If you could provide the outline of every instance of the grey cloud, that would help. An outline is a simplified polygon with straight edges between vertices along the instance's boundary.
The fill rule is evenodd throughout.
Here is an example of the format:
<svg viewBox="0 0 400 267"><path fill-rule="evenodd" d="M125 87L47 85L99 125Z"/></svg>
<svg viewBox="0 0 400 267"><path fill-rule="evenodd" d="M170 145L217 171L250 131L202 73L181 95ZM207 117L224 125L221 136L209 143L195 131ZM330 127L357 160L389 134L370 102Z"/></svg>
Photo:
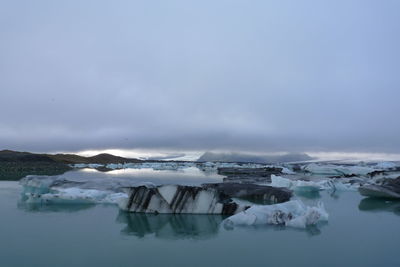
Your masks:
<svg viewBox="0 0 400 267"><path fill-rule="evenodd" d="M400 126L396 117L400 112L399 101L400 40L398 36L400 21L397 12L400 6L397 1L351 1L251 1L203 1L196 3L184 1L158 1L154 2L124 1L71 1L65 2L43 1L1 1L0 11L0 147L15 149L48 151L117 148L197 149L201 150L218 149L257 151L333 151L400 152Z"/></svg>

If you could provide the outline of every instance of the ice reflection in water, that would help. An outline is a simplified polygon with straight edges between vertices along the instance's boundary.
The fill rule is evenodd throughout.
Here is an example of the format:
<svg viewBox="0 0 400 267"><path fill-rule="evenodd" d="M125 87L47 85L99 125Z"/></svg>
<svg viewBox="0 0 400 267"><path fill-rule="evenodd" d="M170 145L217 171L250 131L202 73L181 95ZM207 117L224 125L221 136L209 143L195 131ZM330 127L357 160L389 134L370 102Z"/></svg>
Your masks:
<svg viewBox="0 0 400 267"><path fill-rule="evenodd" d="M18 209L22 210L26 212L49 213L54 212L65 212L70 213L93 208L97 205L93 204L50 204L32 203L28 203L23 201L19 201L17 205Z"/></svg>
<svg viewBox="0 0 400 267"><path fill-rule="evenodd" d="M152 214L134 213L120 212L117 217L116 221L126 225L121 231L122 234L127 235L132 235L141 238L153 234L156 238L165 239L208 239L213 237L218 234L219 227L224 218L223 216L217 215L201 215L179 214L176 215L172 214L157 214L159 215Z"/></svg>

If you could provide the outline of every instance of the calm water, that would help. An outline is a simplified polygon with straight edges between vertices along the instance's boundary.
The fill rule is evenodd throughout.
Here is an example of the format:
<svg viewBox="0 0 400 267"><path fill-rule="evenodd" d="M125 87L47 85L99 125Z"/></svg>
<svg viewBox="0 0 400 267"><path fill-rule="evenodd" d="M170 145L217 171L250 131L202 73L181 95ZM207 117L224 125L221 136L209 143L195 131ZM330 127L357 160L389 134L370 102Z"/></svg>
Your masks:
<svg viewBox="0 0 400 267"><path fill-rule="evenodd" d="M117 207L108 205L54 206L29 206L19 203L19 185L15 182L0 182L0 209L2 213L0 220L0 267L15 266L400 266L400 202L375 201L364 199L355 192L347 192L331 195L325 192L303 201L311 203L322 200L331 217L328 224L306 230L298 230L272 226L236 228L228 231L221 226L222 216L190 215L146 215L120 213ZM220 179L216 177L190 176L186 177L189 183L210 179ZM81 171L73 174L91 177L94 173ZM111 180L114 174L107 174L102 175ZM162 173L156 178L161 179Z"/></svg>

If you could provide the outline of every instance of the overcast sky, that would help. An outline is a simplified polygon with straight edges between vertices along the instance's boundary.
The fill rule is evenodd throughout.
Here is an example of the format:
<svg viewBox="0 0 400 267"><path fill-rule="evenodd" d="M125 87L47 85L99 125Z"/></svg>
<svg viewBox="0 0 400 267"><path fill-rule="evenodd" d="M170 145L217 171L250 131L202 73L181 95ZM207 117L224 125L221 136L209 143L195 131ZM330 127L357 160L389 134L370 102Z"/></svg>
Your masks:
<svg viewBox="0 0 400 267"><path fill-rule="evenodd" d="M395 0L277 1L98 1L30 1L0 0L0 148L37 151L72 151L115 148L136 149L264 151L332 151L400 153L400 1Z"/></svg>

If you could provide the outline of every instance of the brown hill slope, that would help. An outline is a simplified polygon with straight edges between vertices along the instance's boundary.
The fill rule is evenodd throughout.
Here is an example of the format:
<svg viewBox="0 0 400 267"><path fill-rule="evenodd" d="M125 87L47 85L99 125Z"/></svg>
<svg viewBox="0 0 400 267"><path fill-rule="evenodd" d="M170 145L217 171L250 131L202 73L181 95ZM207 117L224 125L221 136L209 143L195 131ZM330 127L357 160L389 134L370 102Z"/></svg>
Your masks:
<svg viewBox="0 0 400 267"><path fill-rule="evenodd" d="M105 153L90 157L85 157L73 154L38 154L27 152L21 152L9 150L0 150L0 180L17 180L27 175L54 175L61 174L71 169L71 167L67 164L72 164L83 163L87 164L92 163L104 164L115 163L130 163L143 162L140 160L121 157Z"/></svg>

